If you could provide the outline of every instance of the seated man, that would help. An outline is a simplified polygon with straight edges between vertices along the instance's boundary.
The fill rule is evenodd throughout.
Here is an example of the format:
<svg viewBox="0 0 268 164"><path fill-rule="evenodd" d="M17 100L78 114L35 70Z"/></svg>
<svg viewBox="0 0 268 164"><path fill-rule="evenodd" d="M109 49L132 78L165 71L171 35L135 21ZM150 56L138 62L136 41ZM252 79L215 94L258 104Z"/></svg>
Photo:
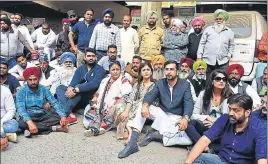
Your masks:
<svg viewBox="0 0 268 164"><path fill-rule="evenodd" d="M184 79L190 79L194 76L194 72L191 69L194 62L191 58L181 58L180 64L179 67L180 71L179 69L179 78Z"/></svg>
<svg viewBox="0 0 268 164"><path fill-rule="evenodd" d="M134 56L132 60L132 64L128 64L125 69L125 76L129 81L132 86L138 81L138 75L140 67L142 62L142 58L139 56Z"/></svg>
<svg viewBox="0 0 268 164"><path fill-rule="evenodd" d="M44 53L41 53L39 59L40 63L41 73L40 84L41 84L47 87L49 86L49 78L55 74L55 69L53 67L49 66L49 62L48 55Z"/></svg>
<svg viewBox="0 0 268 164"><path fill-rule="evenodd" d="M3 138L7 137L8 140L12 142L17 142L17 136L16 132L18 128L18 123L14 118L16 111L16 110L13 97L9 89L9 88L6 87L2 85L0 85L1 95L1 102L0 106L1 112L1 138Z"/></svg>
<svg viewBox="0 0 268 164"><path fill-rule="evenodd" d="M119 61L121 65L121 73L124 73L125 67L125 63L121 58L117 57L117 46L115 45L110 45L108 46L107 55L109 56L105 56L100 59L98 63L98 65L102 66L105 70L106 74L109 74L109 66L112 62L117 61Z"/></svg>
<svg viewBox="0 0 268 164"><path fill-rule="evenodd" d="M95 49L87 48L85 50L85 55L84 59L86 63L82 66L76 69L75 73L69 86L68 87L61 85L57 87L56 91L57 97L60 103L63 107L68 118L67 119L69 124L72 124L77 123L77 118L72 114L71 114L74 108L77 104L83 108L87 107L86 106L93 97L94 94L97 90L101 82L105 75L105 71L100 65L96 64L96 53Z"/></svg>
<svg viewBox="0 0 268 164"><path fill-rule="evenodd" d="M151 62L153 69L153 78L158 81L160 79L164 78L164 65L166 61L164 56L162 55L158 55L153 57Z"/></svg>
<svg viewBox="0 0 268 164"><path fill-rule="evenodd" d="M148 134L139 144L139 146L144 146L148 145L152 141L158 141L165 140L166 136L163 137L164 133L170 133L175 136L176 135L180 135L177 130L184 131L188 125L188 121L192 114L193 108L193 102L190 90L190 85L186 80L180 79L177 76L178 71L177 68L177 61L167 61L164 66L165 70L165 74L166 78L159 80L155 85L152 91L148 92L144 98L143 102L138 109L135 117L131 126L133 130L130 140L124 149L118 154L118 158L124 158L138 151L139 150L138 146L137 141L138 136L142 129L147 118L155 119L152 126L156 131ZM152 104L158 97L160 100L160 107L153 106Z"/></svg>
<svg viewBox="0 0 268 164"><path fill-rule="evenodd" d="M180 66L179 69L180 69L178 75L180 79L184 79L188 81L190 84L191 92L194 103L197 99L197 98L194 86L193 85L190 81L189 79L191 79L194 75L193 71L191 69L194 62L191 58L181 58L179 66Z"/></svg>
<svg viewBox="0 0 268 164"><path fill-rule="evenodd" d="M213 125L209 130L204 133L204 134L195 145L188 156L184 163L186 164L190 164L194 163L199 164L224 164L228 163L243 164L251 164L255 163L262 164L267 164L267 128L265 124L263 124L261 120L255 116L251 115L252 110L253 102L250 96L243 94L236 94L231 96L228 100L229 108L229 114L223 114ZM219 138L221 139L221 146L222 146L218 155L214 154L202 154L203 150L212 142Z"/></svg>
<svg viewBox="0 0 268 164"><path fill-rule="evenodd" d="M263 101L261 106L259 110L255 110L252 114L259 118L259 119L264 120L267 124L267 103L268 99L267 92L266 92L263 98Z"/></svg>
<svg viewBox="0 0 268 164"><path fill-rule="evenodd" d="M62 54L62 51L59 51L55 52L55 59L49 62L49 66L50 66L56 69L57 68L61 66L60 58Z"/></svg>
<svg viewBox="0 0 268 164"><path fill-rule="evenodd" d="M2 61L1 60L0 67L0 84L6 85L10 90L13 95L14 98L16 94L16 93L20 86L19 81L15 78L17 77L12 76L9 72L8 74L8 62Z"/></svg>
<svg viewBox="0 0 268 164"><path fill-rule="evenodd" d="M266 94L264 93L267 92L267 78L268 70L266 66L263 72L263 75L260 77L253 79L251 86L259 95L261 97L262 97Z"/></svg>
<svg viewBox="0 0 268 164"><path fill-rule="evenodd" d="M241 82L241 78L244 74L244 69L242 65L238 64L233 64L229 66L226 72L228 76L228 82L230 87L235 94L237 93L246 94L250 96L252 98L253 102L253 110L258 109L261 104L261 99L256 91L249 85L242 81Z"/></svg>
<svg viewBox="0 0 268 164"><path fill-rule="evenodd" d="M57 100L56 100L48 89L40 84L39 85L40 73L40 69L36 67L32 67L26 69L23 73L24 78L27 82L27 85L25 85L17 92L16 99L16 105L18 113L20 117L19 124L19 128L24 131L24 136L29 137L34 134L45 132L47 133L52 132L68 132L68 129L66 117L64 110ZM47 110L43 108L47 101L53 109L51 110Z"/></svg>
<svg viewBox="0 0 268 164"><path fill-rule="evenodd" d="M49 85L51 86L50 90L53 95L56 93L56 88L61 85L66 86L66 87L69 86L72 79L74 75L76 68L74 65L76 62L76 56L71 52L66 52L62 54L60 58L61 62L62 63L63 63L61 67L57 67L54 75L50 77L48 81L49 81Z"/></svg>
<svg viewBox="0 0 268 164"><path fill-rule="evenodd" d="M23 53L17 53L16 56L16 60L17 64L7 72L9 73L16 77L17 79L20 83L20 85L24 85L25 80L23 76L23 71L27 68L32 67L36 67L35 65L29 62L27 62L27 60Z"/></svg>
<svg viewBox="0 0 268 164"><path fill-rule="evenodd" d="M202 61L196 61L193 65L193 70L195 73L195 75L190 79L189 79L194 88L196 95L196 97L198 97L200 92L203 90L204 90L206 83L206 75L207 65L204 61L200 60Z"/></svg>

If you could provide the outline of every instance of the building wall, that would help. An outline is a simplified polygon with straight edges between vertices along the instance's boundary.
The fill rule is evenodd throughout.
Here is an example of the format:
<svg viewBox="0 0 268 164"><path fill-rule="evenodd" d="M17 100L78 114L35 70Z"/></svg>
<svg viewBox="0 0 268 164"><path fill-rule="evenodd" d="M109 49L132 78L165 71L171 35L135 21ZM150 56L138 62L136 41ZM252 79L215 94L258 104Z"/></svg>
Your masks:
<svg viewBox="0 0 268 164"><path fill-rule="evenodd" d="M114 10L115 16L113 21L116 22L122 22L123 16L130 13L130 10L126 7L116 3L109 1L32 1L34 2L53 9L61 12L65 13L69 10L75 10L79 16L83 16L85 11L87 8L91 8L93 9L95 14L94 15L95 18L102 18L102 11L108 8L110 8Z"/></svg>

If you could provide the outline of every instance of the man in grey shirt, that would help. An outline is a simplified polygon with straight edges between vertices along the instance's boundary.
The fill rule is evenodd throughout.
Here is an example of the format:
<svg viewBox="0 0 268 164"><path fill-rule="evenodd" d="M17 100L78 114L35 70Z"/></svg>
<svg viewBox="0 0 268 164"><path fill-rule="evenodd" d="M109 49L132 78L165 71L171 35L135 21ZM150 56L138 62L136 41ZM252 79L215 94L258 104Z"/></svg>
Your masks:
<svg viewBox="0 0 268 164"><path fill-rule="evenodd" d="M214 12L215 21L214 25L207 27L204 32L200 41L199 46L197 53L197 60L202 60L206 62L208 67L207 69L208 73L209 75L213 69L219 69L226 70L228 66L230 58L231 58L234 52L235 45L234 42L234 34L232 30L230 28L226 27L226 22L229 18L229 14L225 11L221 9L219 9Z"/></svg>

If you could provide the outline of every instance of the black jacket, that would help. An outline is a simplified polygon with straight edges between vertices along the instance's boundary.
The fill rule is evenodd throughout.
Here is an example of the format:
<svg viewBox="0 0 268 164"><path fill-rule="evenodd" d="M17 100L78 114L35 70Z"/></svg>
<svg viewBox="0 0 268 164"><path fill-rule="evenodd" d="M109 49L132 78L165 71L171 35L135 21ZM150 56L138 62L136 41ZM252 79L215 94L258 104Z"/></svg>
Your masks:
<svg viewBox="0 0 268 164"><path fill-rule="evenodd" d="M201 40L202 34L197 35L196 33L191 33L188 37L188 52L187 57L192 58L190 59L196 60L197 56L197 53L200 40Z"/></svg>

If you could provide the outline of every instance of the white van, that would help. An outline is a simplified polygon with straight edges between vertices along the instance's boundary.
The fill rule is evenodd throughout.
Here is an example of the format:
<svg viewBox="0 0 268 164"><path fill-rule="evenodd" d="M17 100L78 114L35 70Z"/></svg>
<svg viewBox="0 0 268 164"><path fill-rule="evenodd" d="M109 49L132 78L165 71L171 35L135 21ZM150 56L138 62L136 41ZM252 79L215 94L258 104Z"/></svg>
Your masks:
<svg viewBox="0 0 268 164"><path fill-rule="evenodd" d="M234 64L237 63L243 65L245 72L242 78L243 81L252 81L255 77L257 64L259 60L257 58L257 50L259 42L263 34L267 32L267 22L260 13L253 11L237 11L233 12L227 12L230 14L230 18L226 23L227 26L233 30L235 37L234 41L235 43L235 50L233 56L230 61L230 64ZM205 14L207 13L200 13L195 16L204 16L206 23L205 27L209 26L214 24L215 20L214 19L213 13Z"/></svg>

